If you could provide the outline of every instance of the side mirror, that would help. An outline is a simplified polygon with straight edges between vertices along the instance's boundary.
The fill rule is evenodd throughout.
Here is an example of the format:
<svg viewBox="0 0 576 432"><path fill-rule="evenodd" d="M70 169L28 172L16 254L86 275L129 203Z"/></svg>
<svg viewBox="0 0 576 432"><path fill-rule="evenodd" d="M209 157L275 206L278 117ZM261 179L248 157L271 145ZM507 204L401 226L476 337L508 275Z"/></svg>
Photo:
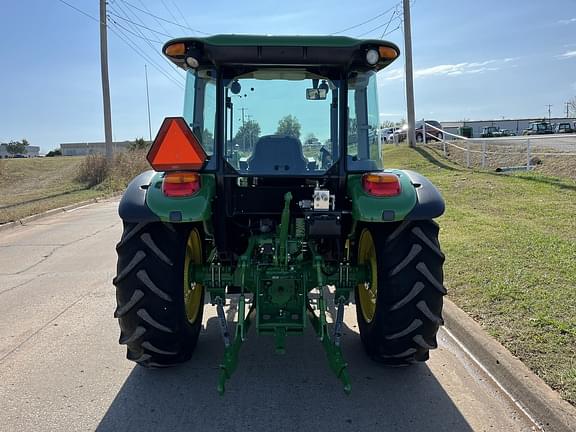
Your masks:
<svg viewBox="0 0 576 432"><path fill-rule="evenodd" d="M326 100L328 91L326 89L322 88L307 88L306 91L306 99L309 100Z"/></svg>

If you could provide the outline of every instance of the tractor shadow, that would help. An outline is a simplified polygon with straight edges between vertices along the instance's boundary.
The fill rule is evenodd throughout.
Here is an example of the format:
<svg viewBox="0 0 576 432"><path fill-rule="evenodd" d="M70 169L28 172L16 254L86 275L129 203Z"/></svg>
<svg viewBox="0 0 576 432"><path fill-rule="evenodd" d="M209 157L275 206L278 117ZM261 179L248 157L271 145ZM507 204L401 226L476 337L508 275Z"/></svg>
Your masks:
<svg viewBox="0 0 576 432"><path fill-rule="evenodd" d="M180 430L195 431L359 431L385 430L404 431L471 431L472 429L427 365L421 364L406 368L385 368L366 357L355 324L354 305L348 306L343 329L343 352L348 363L353 389L351 395L345 396L339 381L329 369L325 354L312 329L308 328L304 335L286 338L286 355L275 355L272 337L258 336L253 328L241 350L238 368L228 383L224 397L217 394L216 387L219 370L218 366L223 354L223 345L214 309L208 304L205 309L205 326L201 334L198 347L191 361L175 368L150 370L139 367L133 369L99 424L97 431L137 430L142 431ZM230 320L234 312L232 307L227 313ZM332 308L330 315L336 316Z"/></svg>

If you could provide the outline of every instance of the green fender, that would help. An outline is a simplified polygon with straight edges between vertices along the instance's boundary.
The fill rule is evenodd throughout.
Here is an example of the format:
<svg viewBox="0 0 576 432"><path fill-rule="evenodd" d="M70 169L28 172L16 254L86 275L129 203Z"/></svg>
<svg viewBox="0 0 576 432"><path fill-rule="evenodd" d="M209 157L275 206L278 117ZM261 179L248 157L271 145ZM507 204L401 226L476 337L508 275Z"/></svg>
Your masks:
<svg viewBox="0 0 576 432"><path fill-rule="evenodd" d="M443 214L445 206L444 201L438 191L430 181L420 174L406 170L387 169L383 172L393 173L399 176L401 187L401 194L395 197L377 197L367 194L362 188L362 174L353 174L348 176L347 193L352 203L352 216L354 220L365 222L393 222L405 220L422 220L435 218Z"/></svg>
<svg viewBox="0 0 576 432"><path fill-rule="evenodd" d="M162 192L162 181L164 174L162 171L154 175L151 180L146 195L146 205L162 222L202 222L210 220L212 213L212 208L211 204L215 194L215 179L213 175L209 174L201 174L201 188L197 193L190 197L166 197Z"/></svg>

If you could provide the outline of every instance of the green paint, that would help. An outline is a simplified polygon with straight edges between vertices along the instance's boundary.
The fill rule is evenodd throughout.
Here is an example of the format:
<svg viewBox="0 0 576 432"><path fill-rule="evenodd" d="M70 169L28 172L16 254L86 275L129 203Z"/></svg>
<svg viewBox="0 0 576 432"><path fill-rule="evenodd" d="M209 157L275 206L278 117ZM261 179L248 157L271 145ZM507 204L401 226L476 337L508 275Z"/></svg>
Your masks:
<svg viewBox="0 0 576 432"><path fill-rule="evenodd" d="M148 189L146 196L146 205L164 222L176 222L170 220L170 212L181 212L181 222L197 222L210 220L212 215L211 203L215 195L215 180L213 175L209 174L201 174L201 188L194 196L177 198L167 197L162 193L162 180L165 173L159 172L153 177Z"/></svg>
<svg viewBox="0 0 576 432"><path fill-rule="evenodd" d="M225 349L217 390L223 394L226 382L237 368L240 349L251 323L255 321L257 333L272 336L277 354L285 352L285 340L287 336L303 333L309 320L315 330L325 350L330 368L342 382L346 393L350 392L350 382L341 350L329 336L324 293L327 285L335 285L338 300L346 303L356 285L366 280L367 269L362 266L352 266L344 262L332 273L324 273L326 264L321 255L315 252L317 246L314 241L308 241L309 253L301 253L303 239L300 232L289 225L289 210L283 222L285 228L280 227L277 232L252 236L245 251L239 258L236 266L222 266L215 262L209 264L190 266L190 279L202 283L209 294L213 304L226 297L226 287L230 285L240 286L241 294L238 306L238 320L235 337ZM249 313L245 315L245 293L253 293ZM309 293L316 288L320 288L320 295L312 305ZM287 193L284 204L289 205L291 198Z"/></svg>
<svg viewBox="0 0 576 432"><path fill-rule="evenodd" d="M165 46L178 42L197 42L211 46L215 46L219 47L226 46L290 46L329 47L355 47L360 45L369 43L388 46L398 49L393 43L385 41L373 39L358 39L345 36L324 36L320 35L316 36L310 35L301 36L291 35L278 36L262 35L247 35L222 34L206 37L197 37L177 38L166 43Z"/></svg>
<svg viewBox="0 0 576 432"><path fill-rule="evenodd" d="M400 170L389 169L384 171L399 175L401 186L401 195L394 197L377 197L369 195L363 190L362 183L362 174L348 175L347 188L348 195L352 201L352 216L355 221L372 222L385 222L382 215L386 211L390 211L394 212L394 219L387 222L398 221L402 221L416 205L417 201L416 191L409 178Z"/></svg>
<svg viewBox="0 0 576 432"><path fill-rule="evenodd" d="M287 243L289 226L290 220L290 205L292 198L291 192L287 192L284 197L284 207L281 218L280 230L279 237L279 257L281 265L284 266L287 264L286 243Z"/></svg>
<svg viewBox="0 0 576 432"><path fill-rule="evenodd" d="M244 315L244 301L243 296L241 296L242 306L241 311L239 308L239 320L234 339L230 345L230 346L225 349L223 361L220 366L220 372L217 389L220 395L223 395L225 391L225 384L228 379L230 379L238 364L238 359L240 348L245 339L245 336L253 319L256 308L256 303L253 303L247 315Z"/></svg>

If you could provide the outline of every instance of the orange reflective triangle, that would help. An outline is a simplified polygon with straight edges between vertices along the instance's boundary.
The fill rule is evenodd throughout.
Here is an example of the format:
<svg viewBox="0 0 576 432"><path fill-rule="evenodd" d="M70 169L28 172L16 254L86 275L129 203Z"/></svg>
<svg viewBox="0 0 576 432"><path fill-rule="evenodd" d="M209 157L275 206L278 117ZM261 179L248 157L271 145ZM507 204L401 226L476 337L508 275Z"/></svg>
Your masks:
<svg viewBox="0 0 576 432"><path fill-rule="evenodd" d="M185 119L181 117L167 117L163 122L158 134L154 142L147 155L147 159L152 167L157 171L192 170L197 170L201 169L207 158L207 156L199 141L190 129Z"/></svg>

